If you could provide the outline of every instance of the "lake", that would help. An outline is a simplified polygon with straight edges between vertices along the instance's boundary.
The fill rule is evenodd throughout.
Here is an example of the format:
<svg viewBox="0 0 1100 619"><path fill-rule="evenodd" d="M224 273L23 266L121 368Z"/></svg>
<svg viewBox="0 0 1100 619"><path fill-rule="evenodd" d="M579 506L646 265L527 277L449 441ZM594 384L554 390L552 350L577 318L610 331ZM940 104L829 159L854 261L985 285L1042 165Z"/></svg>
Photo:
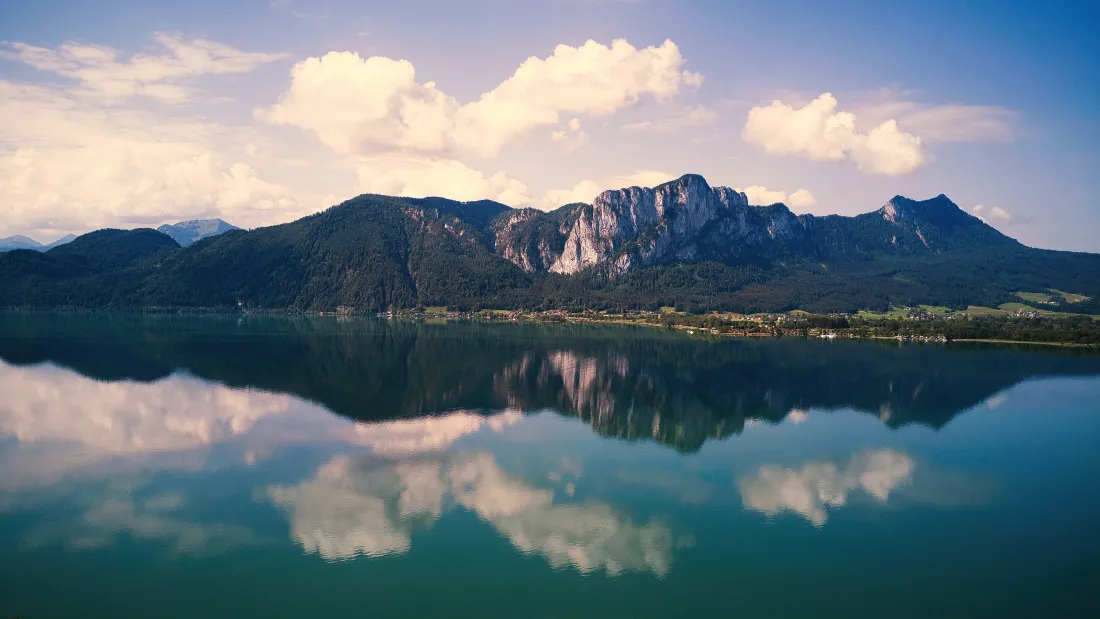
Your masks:
<svg viewBox="0 0 1100 619"><path fill-rule="evenodd" d="M388 322L362 319L11 314L0 319L0 618L201 617L975 617L1100 616L1100 354L1056 348L775 339L706 339L663 329L616 326Z"/></svg>

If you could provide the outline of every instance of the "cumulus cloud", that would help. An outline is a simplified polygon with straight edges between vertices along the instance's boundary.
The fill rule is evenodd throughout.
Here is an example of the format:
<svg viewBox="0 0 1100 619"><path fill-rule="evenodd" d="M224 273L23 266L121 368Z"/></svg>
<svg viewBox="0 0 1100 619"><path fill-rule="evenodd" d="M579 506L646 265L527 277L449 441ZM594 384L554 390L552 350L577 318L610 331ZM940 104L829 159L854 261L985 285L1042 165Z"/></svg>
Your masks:
<svg viewBox="0 0 1100 619"><path fill-rule="evenodd" d="M892 176L911 173L929 160L918 136L900 130L896 120L890 118L865 133L857 130L855 114L837 111L838 101L829 93L824 93L805 106L798 108L777 100L766 106L756 106L751 109L742 132L743 139L764 149L768 154L780 156L789 155L801 156L817 161L853 161L862 172Z"/></svg>
<svg viewBox="0 0 1100 619"><path fill-rule="evenodd" d="M380 157L360 158L356 166L356 190L360 192L413 197L439 196L464 201L492 199L510 206L524 206L531 202L526 185L500 171L488 175L453 159L439 159L423 157Z"/></svg>
<svg viewBox="0 0 1100 619"><path fill-rule="evenodd" d="M418 83L412 62L381 57L363 58L354 52L333 52L297 63L291 70L291 85L274 106L255 109L256 117L273 124L294 126L314 132L320 140L341 154L361 154L393 149L429 154L470 154L487 158L494 157L504 145L538 127L559 126L562 115L606 116L638 102L644 94L663 102L687 86L699 86L703 76L682 69L685 60L676 45L669 40L660 45L639 49L620 39L607 46L591 41L577 47L558 45L547 59L532 57L521 63L513 75L475 101L463 104L436 88L435 82Z"/></svg>
<svg viewBox="0 0 1100 619"><path fill-rule="evenodd" d="M0 80L0 131L6 143L0 146L0 194L4 195L0 232L37 230L82 232L91 227L149 225L189 218L222 216L242 226L276 223L312 212L324 205L323 201L261 177L251 165L228 154L234 131L199 119L160 116L143 110L100 105L57 88L25 85Z"/></svg>
<svg viewBox="0 0 1100 619"><path fill-rule="evenodd" d="M798 189L790 194L788 198L787 203L789 206L797 208L806 208L814 205L817 201L816 199L810 191L805 189Z"/></svg>
<svg viewBox="0 0 1100 619"><path fill-rule="evenodd" d="M644 121L622 125L622 130L630 133L646 131L653 131L663 133L674 133L686 128L706 126L713 124L717 118L717 112L706 106L701 105L685 107L677 113L654 121Z"/></svg>
<svg viewBox="0 0 1100 619"><path fill-rule="evenodd" d="M763 186L753 185L746 188L737 190L746 194L749 204L766 206L777 203L782 203L795 208L803 208L815 205L817 200L810 191L805 189L799 189L793 192L789 196L782 190L771 190Z"/></svg>
<svg viewBox="0 0 1100 619"><path fill-rule="evenodd" d="M278 486L268 489L268 498L288 513L293 538L307 551L316 553L328 560L342 560L360 556L373 557L406 552L411 547L411 532L417 527L430 526L452 504L471 511L496 528L520 552L542 555L553 567L570 567L584 573L603 570L612 576L627 571L649 571L663 577L671 565L674 542L670 529L656 521L640 526L605 502L555 503L553 490L538 488L506 473L487 452L392 461L339 456L322 467L313 478L294 486Z"/></svg>
<svg viewBox="0 0 1100 619"><path fill-rule="evenodd" d="M122 54L116 49L99 45L67 42L54 49L43 48L19 42L4 43L4 55L40 70L79 81L82 87L79 93L117 100L138 96L172 102L190 99L194 93L192 89L177 82L203 75L246 73L261 65L285 58L287 54L245 52L223 44L200 39L186 39L177 34L158 32L153 37L167 53L155 54L133 54L127 59L121 59Z"/></svg>
<svg viewBox="0 0 1100 619"><path fill-rule="evenodd" d="M971 208L972 213L987 223L995 223L1010 224L1013 220L1012 214L998 206L988 206L980 204Z"/></svg>
<svg viewBox="0 0 1100 619"><path fill-rule="evenodd" d="M570 189L547 190L541 204L536 205L548 210L572 203L590 203L603 191L634 186L647 187L653 187L677 178L673 174L656 170L639 170L632 173L610 177L598 180L586 179L579 182Z"/></svg>
<svg viewBox="0 0 1100 619"><path fill-rule="evenodd" d="M419 81L411 62L381 57L364 58L350 52L333 52L294 64L289 86L274 105L255 107L252 125L226 125L166 104L153 110L139 106L141 98L168 104L195 99L198 78L248 71L283 55L247 52L214 42L161 33L155 36L163 51L129 54L103 46L67 42L53 50L22 43L5 43L7 57L74 81L71 85L42 85L0 80L0 191L0 236L20 233L47 239L97 228L151 226L187 219L220 217L245 228L285 222L317 211L356 191L416 197L435 195L461 200L494 199L509 205L548 208L572 201L592 199L600 190L634 184L656 184L649 171L645 180L601 178L535 197L525 184L500 169L469 165L468 158L494 157L504 145L527 134L540 134L569 153L585 146L590 138L582 123L617 112L646 98L663 102L685 89L698 86L703 77L683 69L685 61L674 42L639 49L620 39L606 46L590 41L577 47L557 46L548 57L526 59L509 78L475 100L459 102L429 82ZM303 153L302 134L274 131L270 125L295 126L315 133L324 154ZM703 118L707 112L696 109L689 118Z"/></svg>
<svg viewBox="0 0 1100 619"><path fill-rule="evenodd" d="M911 482L915 464L909 455L890 449L863 451L854 455L843 468L831 462L811 462L798 469L786 468L773 465L764 465L754 474L741 478L738 483L743 505L771 517L785 511L797 513L816 526L823 526L828 518L827 508L845 506L851 492L858 489L873 497L878 502L885 503L896 488Z"/></svg>
<svg viewBox="0 0 1100 619"><path fill-rule="evenodd" d="M566 128L554 132L550 135L552 140L561 144L566 152L573 152L582 149L588 141L589 135L581 129L580 119L574 118L567 124Z"/></svg>

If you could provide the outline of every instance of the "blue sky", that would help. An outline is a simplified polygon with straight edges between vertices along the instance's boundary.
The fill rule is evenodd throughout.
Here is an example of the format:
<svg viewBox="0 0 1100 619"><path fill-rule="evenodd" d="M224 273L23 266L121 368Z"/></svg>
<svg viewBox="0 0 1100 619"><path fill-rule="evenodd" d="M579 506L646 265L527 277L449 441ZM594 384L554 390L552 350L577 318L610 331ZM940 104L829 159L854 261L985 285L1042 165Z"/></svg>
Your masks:
<svg viewBox="0 0 1100 619"><path fill-rule="evenodd" d="M0 1L0 227L0 236L22 232L41 240L103 226L132 227L215 215L242 226L268 225L302 216L361 192L499 199L509 205L548 208L619 186L654 183L691 171L747 192L753 202L785 201L797 212L854 214L875 209L895 194L924 199L942 193L1015 238L1039 247L1100 252L1100 218L1095 197L1100 189L1100 125L1094 109L1100 96L1100 4L1093 2L701 2L660 0L518 0L369 2L278 0L169 3Z"/></svg>

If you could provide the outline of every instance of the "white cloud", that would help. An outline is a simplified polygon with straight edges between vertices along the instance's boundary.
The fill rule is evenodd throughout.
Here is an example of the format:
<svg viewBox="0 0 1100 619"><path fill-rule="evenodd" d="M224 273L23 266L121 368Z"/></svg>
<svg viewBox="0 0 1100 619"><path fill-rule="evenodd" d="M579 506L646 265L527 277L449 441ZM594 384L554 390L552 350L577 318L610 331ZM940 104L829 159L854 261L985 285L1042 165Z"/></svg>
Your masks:
<svg viewBox="0 0 1100 619"><path fill-rule="evenodd" d="M176 82L203 75L246 73L263 64L285 58L286 54L244 52L229 46L201 39L185 39L177 34L159 32L153 36L168 52L160 54L134 54L128 59L120 61L120 51L105 46L67 42L56 49L43 48L19 42L5 43L7 57L20 61L37 69L79 81L82 87L78 93L98 96L111 100L119 100L138 96L172 102L186 100L194 94L192 89Z"/></svg>
<svg viewBox="0 0 1100 619"><path fill-rule="evenodd" d="M793 192L788 196L783 190L771 190L763 186L755 185L739 190L746 194L749 204L766 206L777 203L783 203L790 207L799 208L805 208L816 204L816 199L810 191L805 189L799 189Z"/></svg>
<svg viewBox="0 0 1100 619"><path fill-rule="evenodd" d="M896 120L887 120L867 132L857 131L855 114L837 111L837 100L829 93L824 93L805 106L797 108L777 100L767 106L759 106L751 108L741 138L761 147L770 155L798 155L817 161L834 161L851 160L864 172L891 176L911 173L930 159L924 151L920 137L899 130Z"/></svg>
<svg viewBox="0 0 1100 619"><path fill-rule="evenodd" d="M1013 220L1013 215L1004 209L998 206L988 206L980 204L971 208L972 213L987 223L995 223L1010 224Z"/></svg>
<svg viewBox="0 0 1100 619"><path fill-rule="evenodd" d="M872 94L869 102L857 107L854 112L862 122L876 124L892 118L896 119L901 130L920 136L924 142L966 142L993 141L1008 142L1014 140L1018 115L1015 111L997 106L957 104L933 105L905 99L910 93L897 92L891 89L884 89Z"/></svg>
<svg viewBox="0 0 1100 619"><path fill-rule="evenodd" d="M843 469L831 462L811 462L796 470L773 465L763 465L755 474L741 478L738 482L742 500L746 507L770 516L786 511L796 512L816 526L822 526L828 519L826 508L844 506L853 490L860 489L881 503L885 503L894 489L912 481L915 462L907 455L888 448L856 453Z"/></svg>
<svg viewBox="0 0 1100 619"><path fill-rule="evenodd" d="M906 111L898 120L900 126L920 136L928 142L961 142L994 141L1008 142L1014 140L1016 112L992 106L948 105L922 107L912 103L910 110Z"/></svg>
<svg viewBox="0 0 1100 619"><path fill-rule="evenodd" d="M244 160L246 152L235 153L234 140L248 133L246 129L227 128L198 119L158 115L142 110L103 106L57 88L25 85L0 80L0 132L6 140L0 147L0 194L5 198L0 207L0 233L36 230L84 232L91 227L153 225L169 220L220 216L240 226L271 224L307 214L324 206L323 200L264 179Z"/></svg>
<svg viewBox="0 0 1100 619"><path fill-rule="evenodd" d="M296 63L291 70L291 84L278 103L268 108L257 108L254 113L257 118L274 125L289 125L313 131L319 139L340 155L393 149L437 153L450 150L449 135L454 126L453 117L459 107L456 101L438 90L432 82L421 84L416 81L414 68L411 62L383 57L361 58L357 52L333 52Z"/></svg>
<svg viewBox="0 0 1100 619"><path fill-rule="evenodd" d="M551 139L556 142L561 143L566 152L574 152L583 148L588 141L589 137L587 133L581 129L581 125L579 119L575 118L570 120L566 128L556 131L551 134Z"/></svg>
<svg viewBox="0 0 1100 619"><path fill-rule="evenodd" d="M586 179L581 181L569 189L559 190L548 190L544 199L545 209L550 210L567 204L580 203L591 203L598 194L605 190L605 186L598 182Z"/></svg>
<svg viewBox="0 0 1100 619"><path fill-rule="evenodd" d="M666 172L654 170L639 170L629 174L614 176L598 180L586 179L579 182L571 188L558 190L548 190L545 195L539 207L549 210L568 204L577 203L590 203L603 191L635 186L646 187L653 187L669 181L675 179L675 175Z"/></svg>
<svg viewBox="0 0 1100 619"><path fill-rule="evenodd" d="M615 186L608 188L620 188L633 186L648 187L653 187L668 182L677 178L677 175L659 170L654 170L642 169L629 174L615 176L610 179L610 184Z"/></svg>
<svg viewBox="0 0 1100 619"><path fill-rule="evenodd" d="M644 121L623 125L622 129L627 132L654 131L664 133L674 133L682 129L687 128L706 126L713 124L717 118L717 112L706 106L701 105L697 106L687 106L675 114L653 121Z"/></svg>
<svg viewBox="0 0 1100 619"><path fill-rule="evenodd" d="M569 153L590 141L582 122L614 113L647 97L661 102L701 82L701 76L683 70L684 59L673 42L639 49L620 39L607 47L591 41L577 47L559 46L546 58L528 58L512 75L476 100L462 104L429 83L418 82L411 62L382 57L364 58L349 52L333 52L294 64L289 87L274 105L254 109L254 125L224 125L175 107L142 108L136 98L172 102L195 98L195 80L203 76L244 72L283 56L245 52L217 43L162 33L155 36L165 52L130 54L102 46L68 43L51 50L22 43L6 44L10 58L78 82L62 86L0 81L0 225L0 236L23 233L46 239L103 227L153 226L185 219L219 217L246 228L285 222L320 210L357 191L407 196L437 195L461 200L494 199L512 206L551 206L577 200L591 200L601 189L655 183L654 173L643 171L644 178L601 178L535 198L526 185L500 169L480 169L462 158L494 156L505 143L540 129ZM319 137L320 156L295 141L310 136L274 130L269 125L289 125L307 129Z"/></svg>
<svg viewBox="0 0 1100 619"><path fill-rule="evenodd" d="M487 158L494 157L505 144L537 127L559 125L562 114L605 116L636 103L645 94L663 102L687 86L699 86L702 76L681 69L685 61L674 42L638 49L620 38L607 47L591 40L577 48L559 44L546 59L532 57L523 62L513 75L475 101L463 104L437 89L434 82L419 83L411 62L383 57L363 58L352 52L332 52L294 64L290 86L274 107L255 109L256 117L270 123L295 126L311 131L338 153L347 154L397 150L437 154L471 154Z"/></svg>
<svg viewBox="0 0 1100 619"><path fill-rule="evenodd" d="M356 191L361 192L411 197L439 196L465 201L492 199L513 207L524 206L531 202L527 187L521 182L509 177L502 171L487 175L456 160L418 157L390 157L359 158L356 169L357 184Z"/></svg>
<svg viewBox="0 0 1100 619"><path fill-rule="evenodd" d="M786 193L778 190L769 190L765 187L757 185L753 185L739 190L746 194L749 204L756 205L768 205L780 202L786 201Z"/></svg>
<svg viewBox="0 0 1100 619"><path fill-rule="evenodd" d="M816 199L810 191L805 189L798 189L790 194L787 201L788 206L796 208L806 208L812 206L817 203Z"/></svg>

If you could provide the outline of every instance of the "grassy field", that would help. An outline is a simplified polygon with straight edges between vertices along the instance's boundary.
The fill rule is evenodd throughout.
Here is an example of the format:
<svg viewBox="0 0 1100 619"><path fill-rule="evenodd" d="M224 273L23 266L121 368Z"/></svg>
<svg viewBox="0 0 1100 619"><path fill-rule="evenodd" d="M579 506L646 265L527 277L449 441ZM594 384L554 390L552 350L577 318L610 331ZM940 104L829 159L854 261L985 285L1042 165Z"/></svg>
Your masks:
<svg viewBox="0 0 1100 619"><path fill-rule="evenodd" d="M1057 313L1050 310L1038 308L1024 303L1007 303L999 305L999 309L1007 313L1012 314L1019 312L1037 312L1044 315L1054 315Z"/></svg>
<svg viewBox="0 0 1100 619"><path fill-rule="evenodd" d="M424 308L424 313L429 315L434 314L442 314L447 313L448 309L446 306L430 306Z"/></svg>
<svg viewBox="0 0 1100 619"><path fill-rule="evenodd" d="M1064 291L1056 290L1052 289L1051 291L1062 296L1066 301L1068 303L1078 303L1086 301L1091 298L1080 294L1068 293Z"/></svg>
<svg viewBox="0 0 1100 619"><path fill-rule="evenodd" d="M1052 296L1046 293L1030 292L1017 292L1016 295L1024 301L1030 303L1048 303L1052 300Z"/></svg>
<svg viewBox="0 0 1100 619"><path fill-rule="evenodd" d="M888 312L884 313L875 312L864 310L857 313L858 317L866 319L903 319L907 317L910 311L908 308L894 306Z"/></svg>
<svg viewBox="0 0 1100 619"><path fill-rule="evenodd" d="M969 306L966 311L967 314L974 316L998 316L1005 315L1008 313L1002 310L981 306Z"/></svg>
<svg viewBox="0 0 1100 619"><path fill-rule="evenodd" d="M1041 311L1036 308L1028 304L1012 302L1014 303L1005 303L1000 305L999 308L1003 311L1009 312L1032 311Z"/></svg>
<svg viewBox="0 0 1100 619"><path fill-rule="evenodd" d="M919 307L926 312L933 315L941 316L953 313L953 310L944 306L919 305Z"/></svg>

